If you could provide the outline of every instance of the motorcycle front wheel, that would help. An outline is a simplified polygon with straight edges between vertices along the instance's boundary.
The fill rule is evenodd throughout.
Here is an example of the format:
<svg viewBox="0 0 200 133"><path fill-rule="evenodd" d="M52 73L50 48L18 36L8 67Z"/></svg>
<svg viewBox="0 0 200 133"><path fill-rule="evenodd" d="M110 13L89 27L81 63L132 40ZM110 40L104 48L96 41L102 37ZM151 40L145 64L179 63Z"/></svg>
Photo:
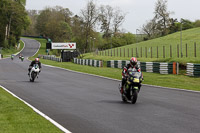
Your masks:
<svg viewBox="0 0 200 133"><path fill-rule="evenodd" d="M137 100L138 94L138 90L133 89L132 91L131 102L133 104L135 104Z"/></svg>

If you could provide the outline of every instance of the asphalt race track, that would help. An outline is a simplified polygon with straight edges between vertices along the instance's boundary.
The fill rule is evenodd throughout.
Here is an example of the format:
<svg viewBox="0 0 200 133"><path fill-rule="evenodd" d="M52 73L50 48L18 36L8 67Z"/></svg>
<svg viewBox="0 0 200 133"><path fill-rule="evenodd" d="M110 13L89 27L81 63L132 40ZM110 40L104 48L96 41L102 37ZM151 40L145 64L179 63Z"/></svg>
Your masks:
<svg viewBox="0 0 200 133"><path fill-rule="evenodd" d="M0 60L0 84L39 110L47 115L70 131L76 133L200 133L200 93L190 92L153 87L143 86L141 89L137 103L134 105L122 102L118 89L118 81L111 80L79 73L43 66L42 67L42 71L35 83L29 82L28 73L28 67L30 63L26 58L35 54L39 47L39 43L36 41L28 39L23 39L27 47L21 53L26 57L23 63L16 56L13 61L10 59L6 59Z"/></svg>

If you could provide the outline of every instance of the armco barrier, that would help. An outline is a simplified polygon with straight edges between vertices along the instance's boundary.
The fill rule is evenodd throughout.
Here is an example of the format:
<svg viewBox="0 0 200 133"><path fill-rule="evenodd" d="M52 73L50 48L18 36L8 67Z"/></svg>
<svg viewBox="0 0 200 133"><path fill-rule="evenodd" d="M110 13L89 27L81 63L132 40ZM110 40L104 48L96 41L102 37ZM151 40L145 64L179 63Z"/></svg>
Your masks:
<svg viewBox="0 0 200 133"><path fill-rule="evenodd" d="M54 55L38 55L38 58L46 59L55 61L60 62L62 62L61 58L58 58Z"/></svg>
<svg viewBox="0 0 200 133"><path fill-rule="evenodd" d="M74 62L75 64L86 65L96 67L103 67L103 61L96 60L86 59L80 59L74 58Z"/></svg>
<svg viewBox="0 0 200 133"><path fill-rule="evenodd" d="M146 72L150 72L164 74L178 74L179 69L177 68L179 68L179 64L175 62L173 63L167 63L151 62L138 62L138 66L140 67L142 71ZM128 65L129 61L117 60L116 61L112 60L111 61L107 61L107 67L116 68L123 68L127 63Z"/></svg>
<svg viewBox="0 0 200 133"><path fill-rule="evenodd" d="M187 75L190 76L196 76L200 77L200 64L187 63Z"/></svg>

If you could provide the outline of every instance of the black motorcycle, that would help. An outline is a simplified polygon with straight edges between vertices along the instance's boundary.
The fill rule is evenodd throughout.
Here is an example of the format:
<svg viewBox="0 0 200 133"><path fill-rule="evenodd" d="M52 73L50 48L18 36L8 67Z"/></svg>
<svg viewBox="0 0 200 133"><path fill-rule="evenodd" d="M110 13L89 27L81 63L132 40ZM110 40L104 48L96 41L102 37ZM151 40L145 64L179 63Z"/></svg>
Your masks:
<svg viewBox="0 0 200 133"><path fill-rule="evenodd" d="M133 69L129 69L128 72L127 80L124 86L123 85L123 90L124 88L122 95L121 93L122 99L125 102L129 101L133 104L135 104L137 100L138 94L140 90L142 79L142 73L137 71L134 67ZM121 87L118 88L121 89Z"/></svg>

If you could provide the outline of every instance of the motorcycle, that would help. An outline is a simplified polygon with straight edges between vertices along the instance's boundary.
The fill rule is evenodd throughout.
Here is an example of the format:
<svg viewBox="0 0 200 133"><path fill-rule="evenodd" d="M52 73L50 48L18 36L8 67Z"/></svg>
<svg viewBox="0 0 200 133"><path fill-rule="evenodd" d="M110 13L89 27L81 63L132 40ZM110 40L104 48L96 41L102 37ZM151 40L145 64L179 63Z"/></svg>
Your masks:
<svg viewBox="0 0 200 133"><path fill-rule="evenodd" d="M137 71L134 67L133 69L129 69L128 71L127 80L124 86L123 87L123 93L121 94L122 100L122 101L126 102L130 101L133 104L135 104L137 100L138 96L138 94L140 90L142 79L142 73ZM119 89L121 89L121 85L119 85Z"/></svg>
<svg viewBox="0 0 200 133"><path fill-rule="evenodd" d="M23 63L24 58L22 55L20 58Z"/></svg>
<svg viewBox="0 0 200 133"><path fill-rule="evenodd" d="M14 60L14 55L11 55L11 60Z"/></svg>
<svg viewBox="0 0 200 133"><path fill-rule="evenodd" d="M36 77L38 78L38 76L40 72L39 65L38 64L34 64L31 70L29 75L30 81L30 82L34 82Z"/></svg>

